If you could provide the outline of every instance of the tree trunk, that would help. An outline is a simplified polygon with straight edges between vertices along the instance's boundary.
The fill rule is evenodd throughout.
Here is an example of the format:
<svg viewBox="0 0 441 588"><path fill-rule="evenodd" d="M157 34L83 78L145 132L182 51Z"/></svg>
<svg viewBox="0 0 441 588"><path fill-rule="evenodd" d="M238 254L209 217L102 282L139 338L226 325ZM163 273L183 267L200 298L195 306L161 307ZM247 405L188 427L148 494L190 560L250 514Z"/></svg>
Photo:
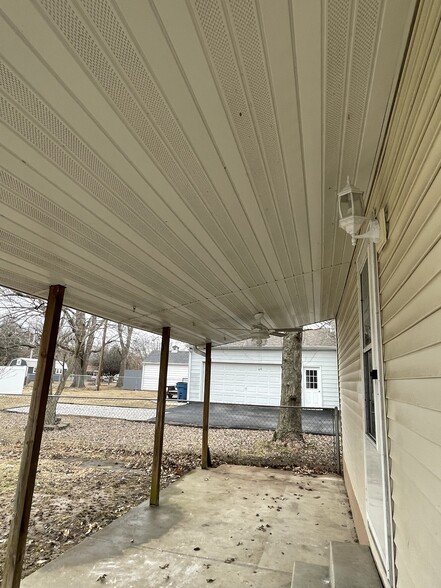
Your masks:
<svg viewBox="0 0 441 588"><path fill-rule="evenodd" d="M59 400L64 389L67 381L73 370L74 365L74 361L70 361L68 364L68 368L65 371L64 369L56 390L52 395L52 389L49 396L48 396L46 409L44 426L55 426L57 422L56 411ZM63 367L64 365L64 357L63 359Z"/></svg>
<svg viewBox="0 0 441 588"><path fill-rule="evenodd" d="M96 329L97 317L93 316L86 320L85 312L75 311L75 315L71 322L72 329L75 337L74 364L74 376L71 387L85 388L87 376L87 367L92 349Z"/></svg>
<svg viewBox="0 0 441 588"><path fill-rule="evenodd" d="M303 331L300 330L286 335L283 340L282 371L282 376L281 399L279 417L277 428L274 434L274 440L293 441L303 441L302 428L301 399L302 401L302 347Z"/></svg>
<svg viewBox="0 0 441 588"><path fill-rule="evenodd" d="M119 375L118 380L116 386L118 388L122 388L124 380L124 374L127 364L128 355L130 350L131 340L133 331L133 327L129 326L128 329L126 342L124 342L123 332L124 326L118 323L118 333L120 342L121 356L121 361Z"/></svg>
<svg viewBox="0 0 441 588"><path fill-rule="evenodd" d="M80 375L81 369L81 364L80 359L77 355L74 357L73 370L73 377L70 386L71 387L75 388L80 387L81 379ZM77 350L74 354L79 352Z"/></svg>
<svg viewBox="0 0 441 588"><path fill-rule="evenodd" d="M97 316L91 316L88 320L86 324L86 335L84 343L84 352L82 358L82 373L84 376L84 383L86 379L87 369L89 363L90 357L93 347L93 345L97 328Z"/></svg>

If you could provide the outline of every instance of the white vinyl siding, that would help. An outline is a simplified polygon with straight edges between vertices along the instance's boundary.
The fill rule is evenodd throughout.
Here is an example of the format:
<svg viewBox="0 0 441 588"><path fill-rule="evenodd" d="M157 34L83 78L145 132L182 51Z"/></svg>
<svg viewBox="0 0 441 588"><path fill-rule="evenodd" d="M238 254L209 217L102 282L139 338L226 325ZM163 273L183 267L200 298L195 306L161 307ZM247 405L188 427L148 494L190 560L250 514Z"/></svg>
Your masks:
<svg viewBox="0 0 441 588"><path fill-rule="evenodd" d="M338 315L336 320L338 343L337 351L338 359L342 424L343 458L365 526L366 526L365 493L364 444L364 427L363 414L364 392L362 384L362 375L360 359L360 342L358 308L357 272L354 265L352 266Z"/></svg>
<svg viewBox="0 0 441 588"><path fill-rule="evenodd" d="M369 210L387 207L389 226L388 242L379 254L379 275L386 396L397 570L397 588L415 588L440 585L441 571L441 388L441 179L440 167L441 147L441 59L441 3L428 0L421 3L387 138L381 166L375 179ZM358 324L354 317L356 285L352 269L338 316L337 324L342 408L344 459L359 505L363 509L362 449L359 440L363 429L359 382L361 378L358 345Z"/></svg>
<svg viewBox="0 0 441 588"><path fill-rule="evenodd" d="M280 401L282 350L277 348L261 349L250 349L232 348L230 349L212 349L212 360L211 399L214 402L229 402L271 405L278 405ZM303 368L312 367L321 368L322 403L324 407L332 408L339 405L338 394L338 383L336 353L335 349L315 349L305 348L302 355ZM191 355L189 381L189 399L195 401L201 401L203 397L203 368L204 358L192 350ZM228 365L228 378L223 382L217 382L222 379L221 368L216 366L221 363ZM246 401L242 400L247 397Z"/></svg>
<svg viewBox="0 0 441 588"><path fill-rule="evenodd" d="M143 363L141 390L158 391L159 375L159 364L153 364ZM188 378L188 364L169 364L167 376L167 385L176 385L176 383L184 378Z"/></svg>

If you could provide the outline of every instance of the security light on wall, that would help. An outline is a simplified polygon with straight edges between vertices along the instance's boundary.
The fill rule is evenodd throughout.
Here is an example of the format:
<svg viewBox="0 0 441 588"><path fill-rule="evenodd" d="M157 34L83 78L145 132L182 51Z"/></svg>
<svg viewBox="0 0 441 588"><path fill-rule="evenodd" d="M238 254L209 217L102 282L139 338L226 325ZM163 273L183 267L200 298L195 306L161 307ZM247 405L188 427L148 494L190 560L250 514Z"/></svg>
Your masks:
<svg viewBox="0 0 441 588"><path fill-rule="evenodd" d="M362 225L368 218L364 216L362 195L363 197L363 191L351 185L348 176L347 184L338 194L339 222L339 226L349 234L352 238L352 245L355 246L357 239L370 238L373 242L378 243L380 235L380 227L377 219L370 219L368 226L368 231L360 235L358 233Z"/></svg>

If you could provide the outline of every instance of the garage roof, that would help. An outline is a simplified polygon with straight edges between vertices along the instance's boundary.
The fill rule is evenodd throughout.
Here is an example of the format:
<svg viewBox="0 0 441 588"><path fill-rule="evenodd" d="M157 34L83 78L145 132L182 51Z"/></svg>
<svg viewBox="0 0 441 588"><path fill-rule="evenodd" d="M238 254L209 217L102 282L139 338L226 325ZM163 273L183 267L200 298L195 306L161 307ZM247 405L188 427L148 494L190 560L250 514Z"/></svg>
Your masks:
<svg viewBox="0 0 441 588"><path fill-rule="evenodd" d="M356 185L367 191L399 70L411 20L414 0L329 0L306 2L302 0L150 0L3 0L0 10L0 192L1 284L45 298L50 284L66 284L65 304L114 320L156 332L170 324L173 337L198 345L208 340L219 343L243 338L255 312L263 311L268 328L287 328L334 317L338 307L352 253L349 237L337 228L336 193L348 174Z"/></svg>
<svg viewBox="0 0 441 588"><path fill-rule="evenodd" d="M177 351L170 351L168 364L183 364L187 365L189 358L189 350L179 350ZM143 361L143 363L149 363L160 364L160 350L152 350L148 355Z"/></svg>

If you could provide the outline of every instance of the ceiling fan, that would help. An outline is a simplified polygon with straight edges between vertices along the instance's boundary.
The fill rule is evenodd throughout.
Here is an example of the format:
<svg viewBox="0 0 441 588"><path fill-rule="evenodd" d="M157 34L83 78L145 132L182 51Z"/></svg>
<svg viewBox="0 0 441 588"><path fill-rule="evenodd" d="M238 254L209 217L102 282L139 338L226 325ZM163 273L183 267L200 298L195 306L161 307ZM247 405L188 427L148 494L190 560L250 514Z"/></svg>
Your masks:
<svg viewBox="0 0 441 588"><path fill-rule="evenodd" d="M264 316L264 312L257 312L254 316L254 321L251 325L251 328L248 330L244 329L239 331L243 332L246 337L252 339L260 346L271 336L283 337L289 332L293 332L302 330L302 327L289 328L285 329L270 329L263 324L262 320Z"/></svg>

